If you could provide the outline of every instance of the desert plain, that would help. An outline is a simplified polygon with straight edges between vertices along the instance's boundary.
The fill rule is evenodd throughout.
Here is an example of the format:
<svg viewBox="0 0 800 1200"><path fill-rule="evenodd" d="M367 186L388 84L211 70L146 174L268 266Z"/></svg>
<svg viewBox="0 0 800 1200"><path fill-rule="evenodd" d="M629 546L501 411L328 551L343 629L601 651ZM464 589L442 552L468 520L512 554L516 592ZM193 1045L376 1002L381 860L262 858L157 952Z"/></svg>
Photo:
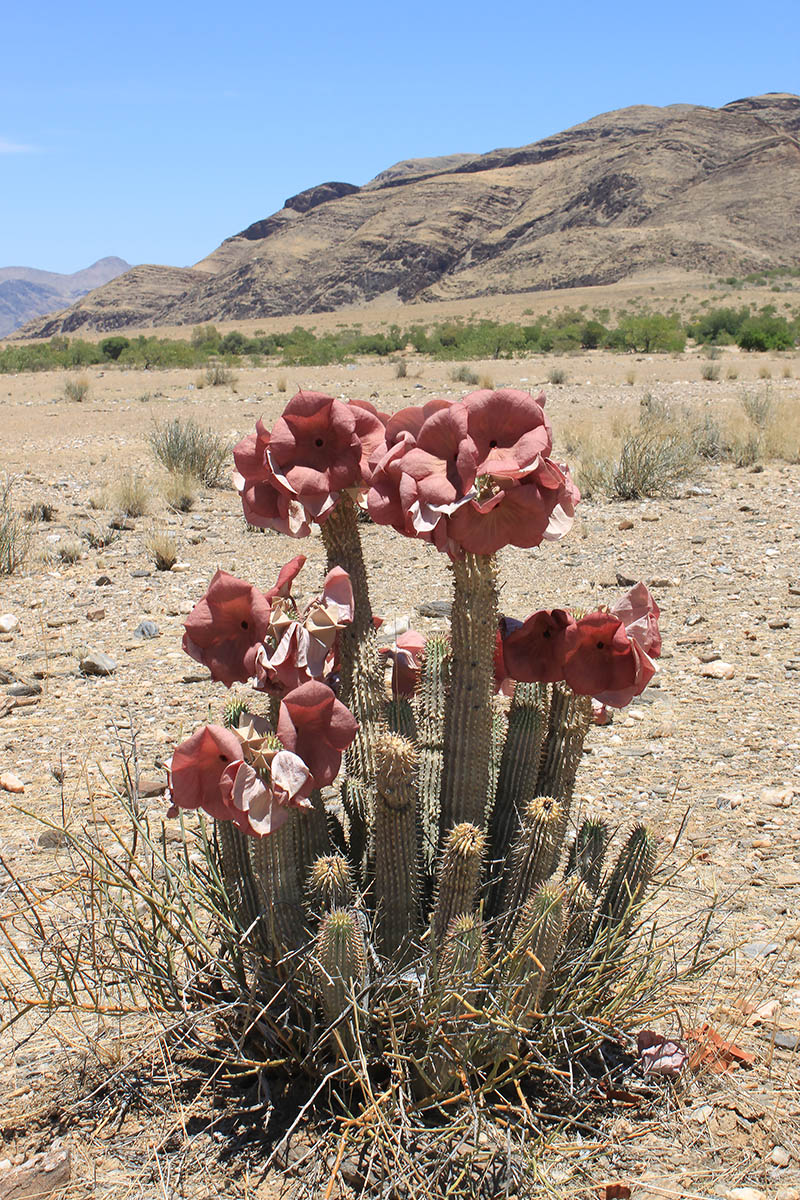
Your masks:
<svg viewBox="0 0 800 1200"><path fill-rule="evenodd" d="M717 380L703 379L701 353L641 356L601 352L469 363L494 385L546 391L558 459L573 462L613 447L653 409L685 431L706 415L743 430L742 394L768 395L776 428L747 465L705 459L664 495L620 502L593 491L581 504L573 531L560 543L501 553L502 611L522 619L539 607L607 605L626 589L625 580L645 580L660 606L664 650L655 682L610 724L591 729L576 788L580 809L603 813L616 829L643 819L660 835L665 874L681 866L657 901L680 955L710 918L709 945L721 955L702 978L669 988L657 1028L681 1040L705 1022L753 1059L733 1070L687 1069L651 1106L609 1102L599 1138L551 1128L530 1196L625 1196L679 1200L796 1200L800 1195L800 538L800 353L750 355L725 347ZM0 912L5 920L20 897L11 875L43 897L70 866L58 829L119 820L120 747L133 727L151 820L164 819L164 762L177 742L221 709L224 690L181 651L182 621L219 566L266 588L295 553L308 555L298 591L314 596L326 561L318 531L302 541L246 529L232 485L200 490L190 512L170 509L148 440L155 423L191 418L234 444L261 416L269 426L299 387L372 401L386 411L470 389L452 378L454 365L407 353L402 378L395 362L368 358L329 367L237 366L233 382L212 388L199 371L87 368L88 394L79 404L64 398L65 371L0 376L0 476L12 479L15 506L53 505L53 520L29 524L30 550L20 570L0 578L0 613L16 619L0 638L0 777L15 776L25 791L0 791ZM155 1030L102 1015L87 1021L22 1022L3 1033L0 1115L3 1168L22 1168L41 1153L61 1154L59 1175L38 1175L38 1194L68 1197L271 1197L281 1195L280 1173L264 1169L266 1139L244 1135L235 1093L182 1088ZM450 595L447 560L431 547L367 523L362 528L374 609L399 631L407 623L427 634L445 623L418 610ZM117 488L131 474L144 482L148 511L124 522L106 547L89 546L119 516ZM169 571L157 570L148 547L154 531L174 538L178 563ZM90 650L110 656L114 669L106 676L85 675L78 665ZM155 623L156 637L136 636L143 621ZM168 840L180 837L175 822L165 821ZM2 1190L3 1200L35 1193ZM547 381L557 367L565 382Z"/></svg>

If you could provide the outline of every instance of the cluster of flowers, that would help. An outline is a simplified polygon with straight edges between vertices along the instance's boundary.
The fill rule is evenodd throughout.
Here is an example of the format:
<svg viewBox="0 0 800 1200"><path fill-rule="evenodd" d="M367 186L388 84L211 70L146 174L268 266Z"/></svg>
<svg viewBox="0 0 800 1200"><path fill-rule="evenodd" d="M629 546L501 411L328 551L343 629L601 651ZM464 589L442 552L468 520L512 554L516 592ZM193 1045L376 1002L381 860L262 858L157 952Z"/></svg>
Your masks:
<svg viewBox="0 0 800 1200"><path fill-rule="evenodd" d="M390 417L363 401L342 402L321 393L298 393L269 433L262 423L235 448L236 479L246 519L253 525L272 528L296 537L308 535L312 521L324 523L345 490L364 498L372 519L406 535L426 539L455 558L466 552L488 555L507 545L531 547L562 537L571 526L579 496L565 465L552 461L552 431L543 409L544 397L513 390L479 390L461 400L434 399L422 407L409 407Z"/></svg>
<svg viewBox="0 0 800 1200"><path fill-rule="evenodd" d="M531 547L568 531L579 496L566 467L551 460L552 434L543 410L544 397L507 390L474 392L461 401L439 399L389 417L365 402L342 402L320 393L298 393L269 433L262 423L235 448L236 482L248 522L296 536L307 536L312 522L325 523L345 490L366 505L375 521L431 542L456 560L465 552L489 555L505 545ZM311 790L332 784L357 730L355 718L336 696L339 636L353 618L354 600L350 577L341 567L329 571L320 596L299 612L291 593L292 584L306 560L301 554L282 567L275 585L265 593L220 569L185 623L184 650L226 686L247 681L279 703L276 728L245 714L238 729L207 724L174 750L170 771L172 810L202 808L216 819L233 821L245 832L265 837L287 819L289 807L309 807ZM576 692L616 708L628 704L651 680L661 647L657 605L641 583L613 606L578 617L562 609L536 611L524 622L501 618L495 656L495 687L510 694L515 682L565 682ZM411 630L383 649L394 694L411 695L417 687L425 638Z"/></svg>

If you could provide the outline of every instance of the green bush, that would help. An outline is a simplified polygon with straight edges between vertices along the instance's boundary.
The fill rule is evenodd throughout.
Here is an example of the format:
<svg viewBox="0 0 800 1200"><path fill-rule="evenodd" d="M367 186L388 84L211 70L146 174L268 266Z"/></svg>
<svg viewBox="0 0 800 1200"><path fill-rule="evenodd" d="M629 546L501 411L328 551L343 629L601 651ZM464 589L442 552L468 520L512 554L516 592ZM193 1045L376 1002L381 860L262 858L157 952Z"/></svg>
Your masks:
<svg viewBox="0 0 800 1200"><path fill-rule="evenodd" d="M797 336L796 326L790 325L784 317L765 312L750 318L742 324L737 336L738 346L747 351L755 351L786 350L792 348Z"/></svg>
<svg viewBox="0 0 800 1200"><path fill-rule="evenodd" d="M130 345L130 340L126 337L119 335L115 335L102 340L99 345L100 352L104 358L115 361L119 358L121 353Z"/></svg>

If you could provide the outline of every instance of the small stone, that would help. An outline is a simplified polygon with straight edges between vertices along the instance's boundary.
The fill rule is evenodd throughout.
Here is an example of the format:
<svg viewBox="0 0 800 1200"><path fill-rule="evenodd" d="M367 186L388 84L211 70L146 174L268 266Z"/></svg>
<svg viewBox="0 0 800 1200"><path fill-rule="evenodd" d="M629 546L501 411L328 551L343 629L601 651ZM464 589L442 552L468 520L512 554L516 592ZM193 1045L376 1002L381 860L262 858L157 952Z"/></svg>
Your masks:
<svg viewBox="0 0 800 1200"><path fill-rule="evenodd" d="M61 847L66 841L66 835L63 829L48 828L41 833L37 839L37 843L40 848L47 849L56 849Z"/></svg>
<svg viewBox="0 0 800 1200"><path fill-rule="evenodd" d="M0 777L0 789L15 794L21 794L25 790L23 781L18 776L11 772L4 772Z"/></svg>
<svg viewBox="0 0 800 1200"><path fill-rule="evenodd" d="M702 613L694 612L689 615L686 619L685 624L691 627L703 622L706 618Z"/></svg>
<svg viewBox="0 0 800 1200"><path fill-rule="evenodd" d="M70 1151L66 1149L50 1149L0 1173L0 1200L45 1200L64 1189L69 1182L71 1171Z"/></svg>
<svg viewBox="0 0 800 1200"><path fill-rule="evenodd" d="M19 682L8 688L7 694L14 697L28 697L41 695L42 689L40 684Z"/></svg>
<svg viewBox="0 0 800 1200"><path fill-rule="evenodd" d="M107 676L113 674L117 668L117 664L111 657L100 651L91 651L80 660L79 667L82 674L89 675Z"/></svg>
<svg viewBox="0 0 800 1200"><path fill-rule="evenodd" d="M86 615L87 620L94 622L104 619L107 611L103 608L95 608L87 610Z"/></svg>
<svg viewBox="0 0 800 1200"><path fill-rule="evenodd" d="M775 1032L774 1039L775 1045L783 1049L794 1051L800 1049L800 1034L792 1033L783 1031Z"/></svg>
<svg viewBox="0 0 800 1200"><path fill-rule="evenodd" d="M656 522L660 520L660 514L656 513L648 512L644 512L641 516L642 521L649 522Z"/></svg>
<svg viewBox="0 0 800 1200"><path fill-rule="evenodd" d="M786 807L790 806L793 798L793 787L770 787L762 789L759 795L759 802L770 807Z"/></svg>
<svg viewBox="0 0 800 1200"><path fill-rule="evenodd" d="M694 485L688 489L688 495L700 497L712 495L712 491L710 488L699 485Z"/></svg>
<svg viewBox="0 0 800 1200"><path fill-rule="evenodd" d="M408 631L410 623L410 617L398 617L395 621L387 622L378 629L378 636L380 641L391 641L400 635Z"/></svg>
<svg viewBox="0 0 800 1200"><path fill-rule="evenodd" d="M132 578L147 578L151 577L152 573L150 570L144 569L138 569L131 572Z"/></svg>
<svg viewBox="0 0 800 1200"><path fill-rule="evenodd" d="M727 1200L768 1200L765 1193L757 1189L749 1187L740 1187L729 1190L725 1194Z"/></svg>
<svg viewBox="0 0 800 1200"><path fill-rule="evenodd" d="M112 582L111 578L106 575L102 575L97 578L95 582L95 586L101 587L110 586Z"/></svg>
<svg viewBox="0 0 800 1200"><path fill-rule="evenodd" d="M616 580L618 585L622 587L633 587L638 581L639 577L628 572L618 569L616 572Z"/></svg>
<svg viewBox="0 0 800 1200"><path fill-rule="evenodd" d="M109 522L109 528L120 531L130 531L135 529L135 524L133 520L121 515L119 515L112 518Z"/></svg>
<svg viewBox="0 0 800 1200"><path fill-rule="evenodd" d="M143 798L148 798L159 797L164 793L166 785L165 780L153 777L140 776L138 783L138 795Z"/></svg>
<svg viewBox="0 0 800 1200"><path fill-rule="evenodd" d="M735 669L733 665L720 660L717 660L700 666L700 675L707 678L722 680L729 680L733 678L735 674Z"/></svg>
<svg viewBox="0 0 800 1200"><path fill-rule="evenodd" d="M8 613L0 616L0 633L8 634L13 632L18 626L19 622L17 617L12 614Z"/></svg>
<svg viewBox="0 0 800 1200"><path fill-rule="evenodd" d="M713 1106L710 1104L703 1104L689 1113L690 1119L698 1123L702 1123L707 1122L713 1113Z"/></svg>
<svg viewBox="0 0 800 1200"><path fill-rule="evenodd" d="M673 587L679 585L680 581L676 578L658 577L654 577L649 582L649 586L654 589L659 589Z"/></svg>
<svg viewBox="0 0 800 1200"><path fill-rule="evenodd" d="M628 518L625 518L619 522L618 527L619 531L626 531L634 528L634 521Z"/></svg>
<svg viewBox="0 0 800 1200"><path fill-rule="evenodd" d="M775 1200L800 1200L800 1188L794 1187L787 1187L785 1188L780 1188L775 1194Z"/></svg>
<svg viewBox="0 0 800 1200"><path fill-rule="evenodd" d="M698 545L702 545L706 543L707 539L705 536L698 535L692 536L689 540L690 544Z"/></svg>
<svg viewBox="0 0 800 1200"><path fill-rule="evenodd" d="M699 651L698 655L699 661L705 664L721 660L719 652L712 649Z"/></svg>
<svg viewBox="0 0 800 1200"><path fill-rule="evenodd" d="M768 628L772 630L778 630L790 628L790 623L789 619L781 617L777 617L767 620Z"/></svg>
<svg viewBox="0 0 800 1200"><path fill-rule="evenodd" d="M192 566L190 563L182 562L175 562L170 569L172 573L185 573L192 570Z"/></svg>
<svg viewBox="0 0 800 1200"><path fill-rule="evenodd" d="M775 1165L782 1168L788 1166L791 1160L791 1156L786 1148L781 1145L776 1145L771 1152L769 1156L769 1161Z"/></svg>
<svg viewBox="0 0 800 1200"><path fill-rule="evenodd" d="M143 620L134 631L133 637L142 640L146 640L158 637L160 632L157 625L151 620Z"/></svg>
<svg viewBox="0 0 800 1200"><path fill-rule="evenodd" d="M435 618L450 617L452 609L452 602L448 600L434 600L425 602L418 606L417 610L420 615L424 617L431 617Z"/></svg>
<svg viewBox="0 0 800 1200"><path fill-rule="evenodd" d="M761 941L747 944L741 947L741 952L750 958L754 958L763 957L776 952L779 948L779 943L773 942L759 942Z"/></svg>
<svg viewBox="0 0 800 1200"><path fill-rule="evenodd" d="M48 628L56 629L64 627L64 626L76 624L78 619L76 616L62 616L48 619L46 623Z"/></svg>

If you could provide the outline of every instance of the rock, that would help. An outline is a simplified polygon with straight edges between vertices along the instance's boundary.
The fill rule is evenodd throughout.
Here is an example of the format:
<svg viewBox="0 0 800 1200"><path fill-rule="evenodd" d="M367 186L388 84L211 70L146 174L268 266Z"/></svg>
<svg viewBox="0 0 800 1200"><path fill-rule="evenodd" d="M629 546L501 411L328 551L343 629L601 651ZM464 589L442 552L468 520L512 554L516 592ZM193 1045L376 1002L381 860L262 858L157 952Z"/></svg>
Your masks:
<svg viewBox="0 0 800 1200"><path fill-rule="evenodd" d="M786 807L790 806L793 798L793 789L790 785L789 787L774 787L764 788L759 794L759 802L770 807Z"/></svg>
<svg viewBox="0 0 800 1200"><path fill-rule="evenodd" d="M66 840L65 830L53 828L48 828L41 833L37 839L37 843L40 848L47 849L56 849L62 846Z"/></svg>
<svg viewBox="0 0 800 1200"><path fill-rule="evenodd" d="M109 528L120 531L131 531L135 529L135 524L133 520L122 515L118 515L109 520Z"/></svg>
<svg viewBox="0 0 800 1200"><path fill-rule="evenodd" d="M703 650L699 652L698 657L700 662L706 664L720 660L719 652L712 649L707 650Z"/></svg>
<svg viewBox="0 0 800 1200"><path fill-rule="evenodd" d="M0 789L15 794L20 794L24 792L24 783L18 776L11 772L4 772L0 777Z"/></svg>
<svg viewBox="0 0 800 1200"><path fill-rule="evenodd" d="M692 627L706 620L705 616L702 613L694 612L686 617L685 625Z"/></svg>
<svg viewBox="0 0 800 1200"><path fill-rule="evenodd" d="M445 618L451 616L452 606L452 602L448 600L434 600L423 603L416 608L418 612L422 617Z"/></svg>
<svg viewBox="0 0 800 1200"><path fill-rule="evenodd" d="M46 1200L57 1192L63 1190L69 1182L71 1171L70 1151L66 1149L51 1150L37 1154L22 1164L10 1168L0 1173L0 1200Z"/></svg>
<svg viewBox="0 0 800 1200"><path fill-rule="evenodd" d="M642 521L647 522L656 522L661 519L660 514L651 512L646 512L641 515Z"/></svg>
<svg viewBox="0 0 800 1200"><path fill-rule="evenodd" d="M774 1042L778 1047L792 1051L800 1049L800 1034L782 1031L774 1033Z"/></svg>
<svg viewBox="0 0 800 1200"><path fill-rule="evenodd" d="M782 1168L788 1166L791 1160L791 1156L786 1148L781 1145L776 1145L771 1152L769 1156L769 1161L775 1165Z"/></svg>
<svg viewBox="0 0 800 1200"><path fill-rule="evenodd" d="M48 628L57 629L69 625L77 624L78 618L75 616L67 615L48 619L46 623Z"/></svg>
<svg viewBox="0 0 800 1200"><path fill-rule="evenodd" d="M790 620L782 617L770 618L767 623L770 630L778 630L790 628Z"/></svg>
<svg viewBox="0 0 800 1200"><path fill-rule="evenodd" d="M138 795L143 798L147 798L160 797L164 792L166 785L166 780L162 778L140 776L138 783Z"/></svg>
<svg viewBox="0 0 800 1200"><path fill-rule="evenodd" d="M622 587L633 587L638 582L640 577L639 575L617 569L616 574L616 580L618 585Z"/></svg>
<svg viewBox="0 0 800 1200"><path fill-rule="evenodd" d="M618 527L619 531L626 531L634 528L634 521L628 518L625 518L619 522Z"/></svg>
<svg viewBox="0 0 800 1200"><path fill-rule="evenodd" d="M14 697L28 697L41 695L42 689L40 684L19 682L8 688L7 694Z"/></svg>
<svg viewBox="0 0 800 1200"><path fill-rule="evenodd" d="M703 677L720 680L729 680L733 678L735 674L735 669L733 665L720 660L717 660L701 665L699 673Z"/></svg>
<svg viewBox="0 0 800 1200"><path fill-rule="evenodd" d="M95 622L103 619L106 614L106 610L103 608L87 609L86 616L87 620Z"/></svg>
<svg viewBox="0 0 800 1200"><path fill-rule="evenodd" d="M160 632L157 625L151 620L143 620L134 631L133 637L142 640L147 640L159 636Z"/></svg>
<svg viewBox="0 0 800 1200"><path fill-rule="evenodd" d="M400 635L408 631L410 623L410 618L407 616L403 617L399 617L393 621L384 623L378 631L378 638L382 641L391 641Z"/></svg>
<svg viewBox="0 0 800 1200"><path fill-rule="evenodd" d="M117 670L117 664L111 657L100 651L90 651L80 660L79 667L82 674L87 675L109 676Z"/></svg>
<svg viewBox="0 0 800 1200"><path fill-rule="evenodd" d="M132 578L148 578L152 576L152 571L145 569L138 569L131 572Z"/></svg>
<svg viewBox="0 0 800 1200"><path fill-rule="evenodd" d="M192 570L192 566L190 563L182 562L175 562L170 569L172 573L185 573Z"/></svg>
<svg viewBox="0 0 800 1200"><path fill-rule="evenodd" d="M757 941L745 945L740 948L742 953L751 958L763 957L776 952L780 948L778 943Z"/></svg>
<svg viewBox="0 0 800 1200"><path fill-rule="evenodd" d="M95 582L95 586L102 587L106 586L110 586L112 582L111 578L106 575L102 575L97 578Z"/></svg>
<svg viewBox="0 0 800 1200"><path fill-rule="evenodd" d="M765 1193L757 1189L749 1187L740 1187L729 1190L725 1194L727 1200L768 1200Z"/></svg>
<svg viewBox="0 0 800 1200"><path fill-rule="evenodd" d="M705 536L699 535L694 535L689 540L690 544L698 545L702 545L706 543L707 539Z"/></svg>
<svg viewBox="0 0 800 1200"><path fill-rule="evenodd" d="M19 622L17 617L10 613L0 616L0 633L8 634L13 632L18 626Z"/></svg>

